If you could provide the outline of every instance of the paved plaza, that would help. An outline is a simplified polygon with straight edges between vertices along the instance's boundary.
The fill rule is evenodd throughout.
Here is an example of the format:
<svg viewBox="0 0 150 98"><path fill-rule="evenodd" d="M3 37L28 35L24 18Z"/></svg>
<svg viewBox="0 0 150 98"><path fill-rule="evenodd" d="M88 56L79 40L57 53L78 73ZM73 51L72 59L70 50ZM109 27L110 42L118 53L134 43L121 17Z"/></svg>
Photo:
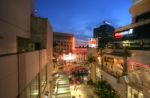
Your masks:
<svg viewBox="0 0 150 98"><path fill-rule="evenodd" d="M72 85L70 86L71 94L72 98L99 98L94 94L93 90L94 92L94 88L90 86L84 84L81 84L77 85Z"/></svg>

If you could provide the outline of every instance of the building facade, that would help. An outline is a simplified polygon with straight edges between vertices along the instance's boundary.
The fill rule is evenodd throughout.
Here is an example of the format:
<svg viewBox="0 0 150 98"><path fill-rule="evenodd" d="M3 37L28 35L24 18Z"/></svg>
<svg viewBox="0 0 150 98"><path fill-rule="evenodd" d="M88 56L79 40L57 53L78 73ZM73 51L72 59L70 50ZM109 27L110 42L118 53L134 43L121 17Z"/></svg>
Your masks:
<svg viewBox="0 0 150 98"><path fill-rule="evenodd" d="M106 79L116 91L121 98L149 98L150 82L150 77L149 79L150 73L150 62L148 58L150 58L150 33L149 35L150 30L149 27L150 23L149 18L150 20L150 1L148 0L140 0L136 2L135 2L131 8L130 7L130 12L132 16L132 24L119 28L115 30L115 36L114 34L115 41L111 42L109 42L103 52L104 52L103 56L102 77L105 81Z"/></svg>
<svg viewBox="0 0 150 98"><path fill-rule="evenodd" d="M75 54L77 55L76 59L76 63L83 64L84 65L87 60L87 47L75 47Z"/></svg>
<svg viewBox="0 0 150 98"><path fill-rule="evenodd" d="M35 24L33 19L34 13L34 0L21 0L23 1L15 0L11 1L5 0L1 0L0 3L0 27L1 25L0 32L0 66L0 98L43 98L46 96L50 96L49 74L50 70L50 66L52 66L52 39L49 37L52 37L52 29L48 22L48 20L42 19L40 20L44 20L44 22L40 21L38 23L40 24ZM44 39L44 43L40 40L36 40L37 36ZM45 25L42 27L38 25L43 24ZM38 36L38 33L42 33L43 33ZM41 32L38 32L38 30L41 31Z"/></svg>
<svg viewBox="0 0 150 98"><path fill-rule="evenodd" d="M93 38L97 38L98 42L98 47L100 48L104 48L105 46L108 42L113 40L114 31L114 27L113 27L108 23L104 21L104 23L99 27L94 29L93 36Z"/></svg>
<svg viewBox="0 0 150 98"><path fill-rule="evenodd" d="M75 46L74 35L73 34L65 33L58 32L54 32L53 35L53 49L54 57L58 58L58 57L64 53L64 54L73 53L74 51Z"/></svg>

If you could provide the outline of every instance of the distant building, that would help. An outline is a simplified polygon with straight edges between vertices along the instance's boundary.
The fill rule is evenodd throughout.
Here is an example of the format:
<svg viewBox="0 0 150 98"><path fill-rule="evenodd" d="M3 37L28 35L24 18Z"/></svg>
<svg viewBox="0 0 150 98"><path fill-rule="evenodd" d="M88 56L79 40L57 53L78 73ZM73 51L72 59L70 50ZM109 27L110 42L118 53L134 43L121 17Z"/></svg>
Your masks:
<svg viewBox="0 0 150 98"><path fill-rule="evenodd" d="M98 48L98 39L96 38L97 39L91 38L88 42L88 47L91 48Z"/></svg>
<svg viewBox="0 0 150 98"><path fill-rule="evenodd" d="M40 44L36 45L37 48L47 49L47 54L48 58L46 58L50 61L52 58L51 58L53 54L53 38L52 27L50 23L49 23L47 18L35 17L31 17L31 39L35 42Z"/></svg>
<svg viewBox="0 0 150 98"><path fill-rule="evenodd" d="M84 65L84 64L87 60L87 47L75 47L75 54L77 55L76 62Z"/></svg>
<svg viewBox="0 0 150 98"><path fill-rule="evenodd" d="M98 28L94 28L93 37L93 38L97 38L98 40L98 48L104 48L106 44L107 42L108 44L108 42L113 40L114 31L114 27L109 24L110 23L104 22L104 24L103 24L99 27Z"/></svg>
<svg viewBox="0 0 150 98"><path fill-rule="evenodd" d="M70 53L74 52L75 44L75 40L74 42L75 39L73 34L65 33L58 32L54 32L53 35L53 50L54 56L57 56L64 53L68 54L66 53Z"/></svg>

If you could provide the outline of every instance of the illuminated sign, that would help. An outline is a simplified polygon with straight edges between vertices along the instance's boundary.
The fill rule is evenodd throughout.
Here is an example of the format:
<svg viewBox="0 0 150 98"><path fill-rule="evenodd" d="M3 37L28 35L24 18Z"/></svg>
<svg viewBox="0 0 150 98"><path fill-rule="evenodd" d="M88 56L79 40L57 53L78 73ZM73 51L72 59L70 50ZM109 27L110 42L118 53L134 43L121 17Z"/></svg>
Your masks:
<svg viewBox="0 0 150 98"><path fill-rule="evenodd" d="M115 33L114 37L116 38L114 39L121 39L123 37L119 34L121 33Z"/></svg>
<svg viewBox="0 0 150 98"><path fill-rule="evenodd" d="M114 39L120 39L124 36L133 34L133 29L129 29L129 30L121 32L119 32L115 33L114 37L116 38Z"/></svg>
<svg viewBox="0 0 150 98"><path fill-rule="evenodd" d="M90 48L96 48L97 46L97 40L93 38L91 38L88 43Z"/></svg>
<svg viewBox="0 0 150 98"><path fill-rule="evenodd" d="M67 54L63 54L63 60L68 61L77 59L76 58L76 54L72 54L71 53Z"/></svg>
<svg viewBox="0 0 150 98"><path fill-rule="evenodd" d="M124 36L125 35L132 34L133 33L133 29L130 29L127 31L120 32L120 35Z"/></svg>

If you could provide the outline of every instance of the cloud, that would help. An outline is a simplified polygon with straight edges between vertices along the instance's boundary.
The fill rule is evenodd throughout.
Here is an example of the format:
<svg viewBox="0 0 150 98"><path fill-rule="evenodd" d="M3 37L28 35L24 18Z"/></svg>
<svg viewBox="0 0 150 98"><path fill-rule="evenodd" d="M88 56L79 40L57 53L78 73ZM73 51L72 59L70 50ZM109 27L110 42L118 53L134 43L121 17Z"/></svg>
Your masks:
<svg viewBox="0 0 150 98"><path fill-rule="evenodd" d="M66 32L73 33L76 37L76 39L80 41L83 40L87 41L89 38L93 37L93 29L100 26L105 19L106 21L110 22L115 28L129 24L131 21L131 16L129 15L129 11L128 11L131 5L131 1L129 0L85 0L41 0L37 0L37 2L36 6L38 11L38 15L41 16L47 17L50 21L54 31L62 32Z"/></svg>

